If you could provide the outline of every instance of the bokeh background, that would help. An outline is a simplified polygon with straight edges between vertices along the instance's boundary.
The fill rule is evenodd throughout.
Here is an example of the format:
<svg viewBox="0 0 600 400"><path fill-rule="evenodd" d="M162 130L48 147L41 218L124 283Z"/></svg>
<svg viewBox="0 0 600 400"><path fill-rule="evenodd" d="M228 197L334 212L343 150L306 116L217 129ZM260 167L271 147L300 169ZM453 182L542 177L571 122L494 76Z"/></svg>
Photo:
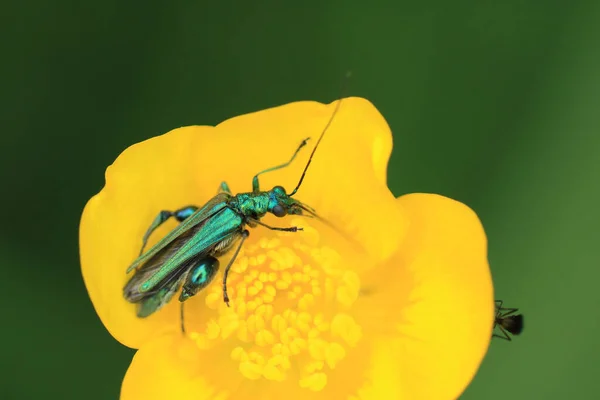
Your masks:
<svg viewBox="0 0 600 400"><path fill-rule="evenodd" d="M341 78L347 69L354 73L347 92L370 99L387 119L393 131L395 146L389 168L389 184L395 195L423 191L441 193L469 204L481 217L489 237L489 255L497 296L526 314L525 333L510 343L496 339L464 399L594 399L600 389L598 375L600 320L598 309L600 194L600 1L504 0L406 2L318 1L293 2L261 1L94 2L33 0L3 3L0 113L2 122L0 167L0 290L2 313L0 372L0 399L117 399L121 380L134 352L113 341L96 316L81 279L78 255L78 223L84 203L104 186L104 169L129 145L183 125L217 123L229 117L297 100L331 101L339 96Z"/></svg>

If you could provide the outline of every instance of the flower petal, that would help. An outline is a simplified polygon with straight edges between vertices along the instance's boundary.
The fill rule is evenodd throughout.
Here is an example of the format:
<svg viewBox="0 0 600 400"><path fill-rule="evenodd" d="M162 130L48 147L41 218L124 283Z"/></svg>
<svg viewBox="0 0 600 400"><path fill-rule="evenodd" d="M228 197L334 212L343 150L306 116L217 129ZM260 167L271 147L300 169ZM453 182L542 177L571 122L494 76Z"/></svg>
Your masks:
<svg viewBox="0 0 600 400"><path fill-rule="evenodd" d="M235 349L230 355L223 352L223 348L207 349L200 349L192 338L183 336L178 332L168 332L151 339L136 353L122 383L120 400L151 400L155 399L200 400L253 399L274 400L278 399L299 400L309 398L319 400L345 398L363 381L362 366L368 361L366 348L351 353L348 360L337 374L325 379L327 384L322 390L316 391L301 387L298 382L301 370L294 370L297 366L293 366L289 377L282 381L265 380L259 371L253 380L248 378L254 373L255 362L248 361L243 367L232 360ZM370 344L365 344L361 347L370 347ZM328 367L323 369L328 373Z"/></svg>
<svg viewBox="0 0 600 400"><path fill-rule="evenodd" d="M123 287L127 280L126 269L139 253L144 233L160 210L174 210L185 205L192 204L216 191L216 186L209 188L199 184L198 175L190 172L196 170L194 149L199 149L199 138L210 137L214 127L191 127L178 129L169 133L132 146L125 151L106 171L106 185L99 194L90 199L83 212L80 227L80 253L82 273L90 297L99 316L106 327L115 338L125 345L136 348L152 333L160 329L169 321L176 323L178 319L176 304L169 304L164 311L145 319L138 319L135 314L135 306L126 302L123 297ZM156 231L148 244L151 245L176 225L172 220Z"/></svg>
<svg viewBox="0 0 600 400"><path fill-rule="evenodd" d="M160 210L173 210L191 204L202 205L215 194L221 181L226 180L234 193L250 191L252 178L257 172L287 161L303 138L313 136L313 144L333 113L336 104L325 105L314 102L298 102L230 119L215 127L198 126L181 128L132 146L123 152L106 172L106 186L85 206L80 225L80 252L82 272L90 297L99 316L112 335L125 345L136 348L156 332L178 323L178 301L172 301L162 310L145 319L135 317L135 306L123 300L122 289L128 278L125 271L138 254L143 234ZM386 185L386 169L392 141L387 123L369 101L357 98L346 98L343 103L314 158L305 180L298 193L298 198L316 209L319 214L330 221L363 247L371 258L378 262L390 257L406 231L406 219ZM279 184L290 190L297 182L310 154L305 150L291 166L260 176L261 188L265 190ZM148 243L149 247L177 225L171 220L153 234ZM277 222L285 227L289 222L285 219Z"/></svg>
<svg viewBox="0 0 600 400"><path fill-rule="evenodd" d="M369 370L372 384L364 389L365 398L377 398L378 389L386 382L377 382L387 376L392 368L399 382L394 387L396 398L417 399L455 399L462 393L475 374L489 346L493 321L494 304L492 283L487 258L487 241L481 223L473 211L461 203L441 196L428 194L411 194L399 198L398 203L410 217L409 231L396 256L380 273L385 274L385 278L366 304L372 309L387 308L388 324L394 328L386 333L374 350L374 362ZM376 397L368 397L369 392Z"/></svg>
<svg viewBox="0 0 600 400"><path fill-rule="evenodd" d="M229 136L229 141L244 149L258 149L247 156L260 158L260 168L246 168L243 172L236 166L227 176L237 176L236 188L242 191L246 189L256 171L280 164L288 159L300 141L310 135L313 147L331 117L333 119L312 161L297 198L316 209L318 214L327 219L354 239L353 245L358 244L373 258L378 261L389 258L395 251L406 230L406 219L387 186L387 165L392 147L392 136L388 125L376 108L366 99L352 97L344 99L337 114L333 116L337 102L326 105L314 102L298 102L230 119L217 126L224 131L220 134ZM271 188L276 185L282 185L290 192L297 183L311 153L307 150L300 158L287 168L261 176L261 188Z"/></svg>
<svg viewBox="0 0 600 400"><path fill-rule="evenodd" d="M197 369L201 363L200 351L192 340L183 338L179 335L173 334L166 334L149 341L136 353L123 381L120 400L155 399L176 399L181 400L192 399L196 400L211 399L218 399L220 395L214 388L201 374L197 373Z"/></svg>

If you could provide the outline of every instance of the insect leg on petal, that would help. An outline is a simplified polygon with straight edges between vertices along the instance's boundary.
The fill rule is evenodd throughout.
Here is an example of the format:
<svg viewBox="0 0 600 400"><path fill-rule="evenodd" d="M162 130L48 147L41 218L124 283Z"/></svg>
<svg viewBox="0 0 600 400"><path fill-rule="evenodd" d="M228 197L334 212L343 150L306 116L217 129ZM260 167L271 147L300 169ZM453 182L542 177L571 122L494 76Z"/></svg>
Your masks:
<svg viewBox="0 0 600 400"><path fill-rule="evenodd" d="M229 308L229 298L227 292L227 279L230 269L238 254L241 249L244 242L249 236L249 230L244 230L241 234L241 239L239 244L231 259L225 269L223 275L223 295L224 301Z"/></svg>
<svg viewBox="0 0 600 400"><path fill-rule="evenodd" d="M159 227L170 218L173 217L179 222L183 221L195 212L196 212L198 208L197 206L190 205L174 211L170 211L166 210L160 211L144 235L142 241L142 246L140 251L140 255L142 254L147 244L147 242L151 234Z"/></svg>

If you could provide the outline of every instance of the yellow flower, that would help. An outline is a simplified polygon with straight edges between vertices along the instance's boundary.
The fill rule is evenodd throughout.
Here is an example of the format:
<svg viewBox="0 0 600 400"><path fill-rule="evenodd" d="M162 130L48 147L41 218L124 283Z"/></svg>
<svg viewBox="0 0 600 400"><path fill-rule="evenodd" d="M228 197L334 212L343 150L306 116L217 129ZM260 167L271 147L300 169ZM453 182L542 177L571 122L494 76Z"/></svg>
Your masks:
<svg viewBox="0 0 600 400"><path fill-rule="evenodd" d="M489 345L493 320L493 292L488 264L486 236L476 215L464 204L433 194L411 194L395 199L386 185L386 171L393 140L386 122L370 102L359 98L346 98L316 153L297 197L342 231L343 235L313 219L289 216L279 219L268 214L262 221L275 226L301 226L305 231L293 233L275 232L260 226L252 230L229 275L228 285L231 308L224 305L219 276L212 284L185 303L186 335L180 331L179 302L175 299L158 312L145 319L136 317L135 306L123 299L123 287L129 277L125 272L140 250L142 236L159 210L173 210L189 204L201 205L215 195L221 181L226 180L234 193L249 192L254 173L286 161L303 138L313 136L313 145L336 106L304 101L233 118L214 127L198 126L179 128L126 149L106 172L106 186L85 205L80 228L81 269L92 303L108 331L123 344L138 350L123 381L121 399L314 399L456 399L473 377ZM290 167L261 176L261 189L267 190L278 184L289 190L295 186L311 152L304 150ZM153 233L149 247L177 225L173 220Z"/></svg>

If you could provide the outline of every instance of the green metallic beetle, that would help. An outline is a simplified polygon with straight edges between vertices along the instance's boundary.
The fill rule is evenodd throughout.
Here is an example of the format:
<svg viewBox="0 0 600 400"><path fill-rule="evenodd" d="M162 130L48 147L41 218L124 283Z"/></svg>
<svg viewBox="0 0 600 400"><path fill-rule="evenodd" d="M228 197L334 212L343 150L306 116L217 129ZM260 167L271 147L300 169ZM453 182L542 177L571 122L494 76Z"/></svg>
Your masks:
<svg viewBox="0 0 600 400"><path fill-rule="evenodd" d="M137 316L143 318L152 314L168 303L175 294L181 289L179 300L182 304L182 331L184 331L183 318L183 302L196 294L213 280L219 268L219 258L230 250L239 239L239 243L223 274L223 296L225 303L229 306L229 298L227 292L227 279L230 268L249 234L245 226L254 227L261 225L271 230L295 232L303 228L294 227L272 227L261 222L261 218L269 213L281 218L287 215L302 215L319 218L313 209L293 198L300 187L317 148L338 110L342 100L339 100L332 115L320 136L312 152L296 187L289 195L281 185L267 191L261 191L258 178L261 174L287 167L306 144L308 139L303 140L288 162L262 171L255 175L252 182L252 192L233 195L225 182L221 183L220 192L202 207L188 206L175 211L161 211L143 236L141 254L127 269L127 273L136 270L123 289L125 300L138 305ZM147 251L143 252L151 233L172 216L181 223Z"/></svg>

